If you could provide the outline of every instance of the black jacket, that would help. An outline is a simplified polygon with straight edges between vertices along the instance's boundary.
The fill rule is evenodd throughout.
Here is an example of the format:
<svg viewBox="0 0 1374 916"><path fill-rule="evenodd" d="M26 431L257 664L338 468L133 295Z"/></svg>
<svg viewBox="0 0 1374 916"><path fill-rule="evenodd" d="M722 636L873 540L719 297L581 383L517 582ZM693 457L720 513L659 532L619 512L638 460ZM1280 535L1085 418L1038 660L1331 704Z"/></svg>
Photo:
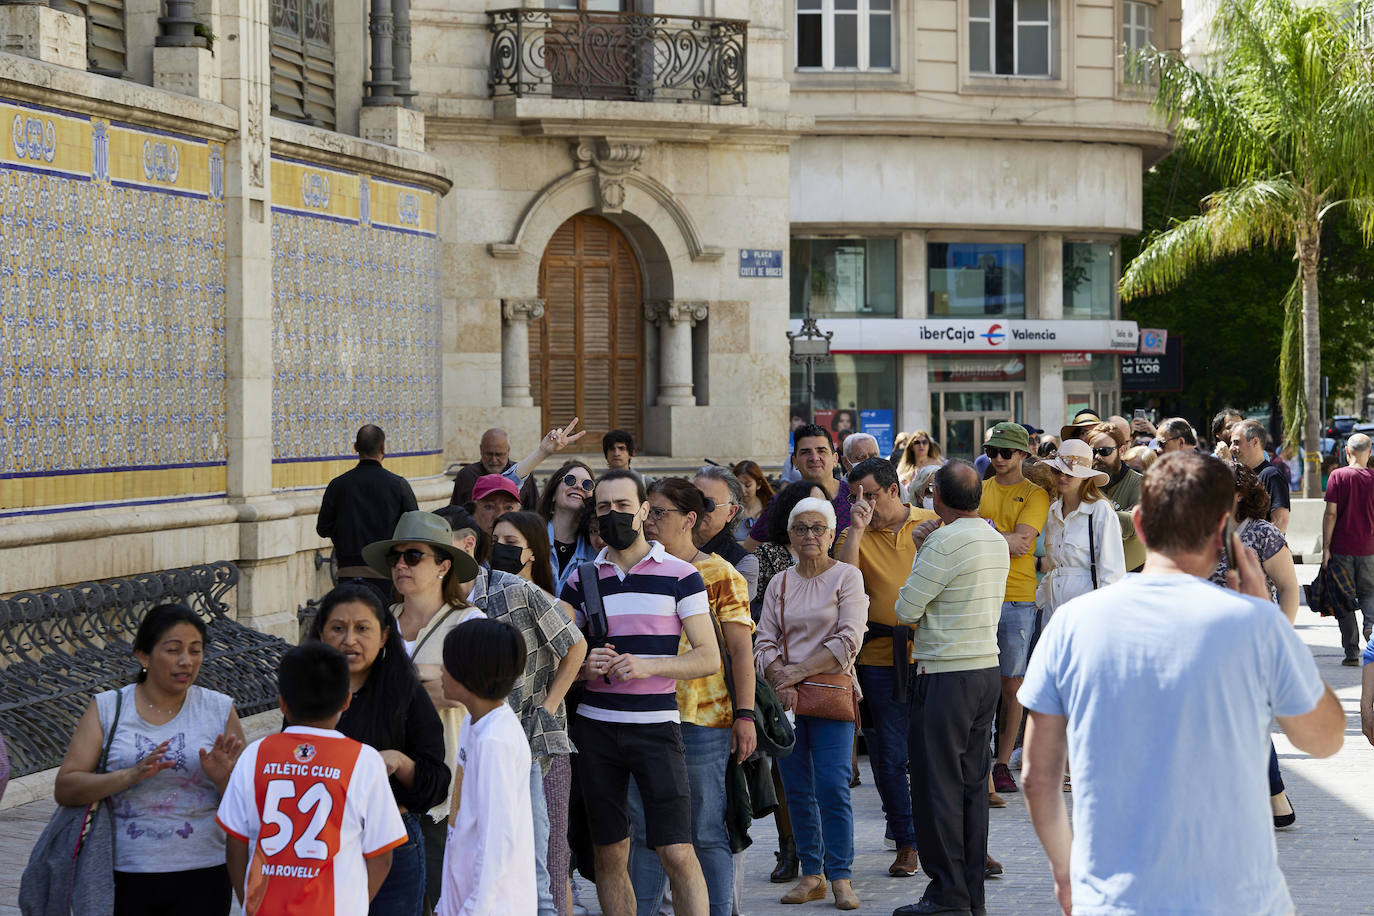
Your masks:
<svg viewBox="0 0 1374 916"><path fill-rule="evenodd" d="M371 688L371 678L358 692L342 715L336 728L346 736L381 751L397 749L415 761L415 772L412 786L406 788L393 775L388 779L397 803L413 813L424 813L444 800L448 795L451 773L446 765L442 723L430 698L418 680L414 682L410 698L381 696ZM382 714L378 714L377 706L383 707Z"/></svg>
<svg viewBox="0 0 1374 916"><path fill-rule="evenodd" d="M322 500L316 527L319 536L331 539L335 547L335 558L339 567L364 566L361 551L367 544L391 538L397 522L404 512L418 510L416 498L406 479L384 469L378 460L361 459L357 466L330 481ZM378 574L387 574L387 570L378 570Z"/></svg>

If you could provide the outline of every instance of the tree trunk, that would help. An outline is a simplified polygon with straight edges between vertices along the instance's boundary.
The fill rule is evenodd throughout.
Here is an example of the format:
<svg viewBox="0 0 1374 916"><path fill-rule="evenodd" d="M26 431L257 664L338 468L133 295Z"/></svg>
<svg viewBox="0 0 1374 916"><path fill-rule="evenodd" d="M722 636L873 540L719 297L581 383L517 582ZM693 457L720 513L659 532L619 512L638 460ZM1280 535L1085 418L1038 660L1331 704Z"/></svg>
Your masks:
<svg viewBox="0 0 1374 916"><path fill-rule="evenodd" d="M1320 256L1320 222L1299 231L1297 254L1302 276L1302 326L1305 417L1303 427L1303 447L1306 453L1303 481L1303 497L1318 497L1322 496L1321 464L1321 432L1325 419L1322 415L1319 296L1318 283L1318 267Z"/></svg>

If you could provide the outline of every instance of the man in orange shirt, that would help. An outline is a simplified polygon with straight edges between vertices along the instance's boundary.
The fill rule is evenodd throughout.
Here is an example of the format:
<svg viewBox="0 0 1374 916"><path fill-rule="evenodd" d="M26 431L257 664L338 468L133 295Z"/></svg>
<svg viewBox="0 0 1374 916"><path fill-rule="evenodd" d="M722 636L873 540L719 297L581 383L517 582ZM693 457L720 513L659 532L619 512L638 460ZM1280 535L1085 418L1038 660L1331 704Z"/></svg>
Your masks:
<svg viewBox="0 0 1374 916"><path fill-rule="evenodd" d="M898 592L910 573L916 552L910 531L921 522L938 516L932 511L903 503L895 467L885 458L869 458L855 465L848 477L852 504L849 527L841 533L835 547L835 558L859 567L869 599L869 624L855 668L874 724L863 733L886 819L888 837L895 842L898 855L888 871L893 877L913 877L919 867L907 769L909 713L906 703L910 677L910 627L898 626L894 610Z"/></svg>

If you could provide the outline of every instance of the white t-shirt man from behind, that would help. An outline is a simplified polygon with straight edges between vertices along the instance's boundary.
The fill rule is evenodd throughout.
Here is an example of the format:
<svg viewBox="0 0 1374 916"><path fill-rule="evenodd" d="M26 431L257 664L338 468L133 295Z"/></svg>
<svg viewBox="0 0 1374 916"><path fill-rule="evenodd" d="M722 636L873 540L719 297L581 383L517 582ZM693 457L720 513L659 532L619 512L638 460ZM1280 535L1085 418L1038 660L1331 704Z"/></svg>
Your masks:
<svg viewBox="0 0 1374 916"><path fill-rule="evenodd" d="M1057 611L1038 643L1019 697L1030 715L1025 743L1023 783L1031 818L1051 863L1060 907L1079 916L1143 914L1289 914L1294 906L1277 863L1266 772L1271 717L1275 717L1294 745L1313 756L1331 756L1342 746L1346 716L1332 691L1322 683L1312 656L1279 609L1268 601L1264 574L1256 556L1232 538L1239 572L1228 591L1205 581L1217 561L1233 500L1234 480L1228 468L1212 456L1181 452L1163 456L1146 474L1134 521L1150 553L1142 573L1069 602ZM1066 758L1072 761L1076 816L1071 829L1061 787Z"/></svg>

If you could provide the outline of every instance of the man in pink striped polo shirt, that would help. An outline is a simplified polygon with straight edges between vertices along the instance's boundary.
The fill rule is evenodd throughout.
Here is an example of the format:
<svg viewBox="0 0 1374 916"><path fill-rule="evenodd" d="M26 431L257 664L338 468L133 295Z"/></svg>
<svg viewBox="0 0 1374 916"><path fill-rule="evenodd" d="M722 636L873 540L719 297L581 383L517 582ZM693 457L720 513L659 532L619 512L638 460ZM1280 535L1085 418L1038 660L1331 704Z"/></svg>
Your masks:
<svg viewBox="0 0 1374 916"><path fill-rule="evenodd" d="M656 850L670 881L675 909L679 916L707 916L707 887L692 845L689 786L679 729L675 682L705 676L721 667L704 584L695 567L668 554L661 544L645 539L642 528L649 508L642 477L628 469L612 469L598 479L594 495L599 532L607 545L593 562L600 602L590 598L582 580L586 565L570 576L560 596L572 606L592 646L581 673L588 686L569 731L578 751L577 772L585 799L595 855L598 898L605 916L634 916L636 901L628 870L630 825L627 810L628 780L633 775L643 798L648 845ZM693 648L679 656L678 643L684 632Z"/></svg>

